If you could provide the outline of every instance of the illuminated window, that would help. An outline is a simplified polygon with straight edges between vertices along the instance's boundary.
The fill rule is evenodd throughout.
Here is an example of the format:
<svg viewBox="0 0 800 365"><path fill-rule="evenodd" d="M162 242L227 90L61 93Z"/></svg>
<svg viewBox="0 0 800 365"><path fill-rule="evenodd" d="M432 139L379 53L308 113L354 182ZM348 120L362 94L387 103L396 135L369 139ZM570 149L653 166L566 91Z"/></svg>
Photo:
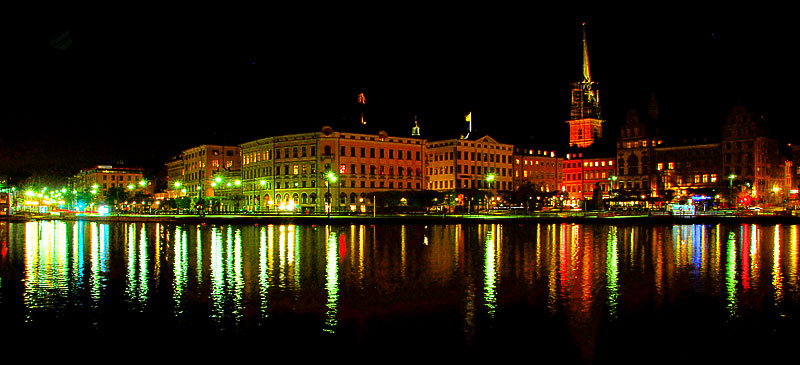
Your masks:
<svg viewBox="0 0 800 365"><path fill-rule="evenodd" d="M226 168L228 168L232 167L233 163L233 161L226 161Z"/></svg>
<svg viewBox="0 0 800 365"><path fill-rule="evenodd" d="M212 160L212 167L219 167L219 160Z"/></svg>
<svg viewBox="0 0 800 365"><path fill-rule="evenodd" d="M608 164L610 166L614 165L613 164L613 161L609 161Z"/></svg>
<svg viewBox="0 0 800 365"><path fill-rule="evenodd" d="M518 159L516 159L516 164L520 165L518 164L520 164L520 160Z"/></svg>
<svg viewBox="0 0 800 365"><path fill-rule="evenodd" d="M695 183L699 183L700 181L700 175L694 175L694 181Z"/></svg>
<svg viewBox="0 0 800 365"><path fill-rule="evenodd" d="M340 174L346 174L346 165L344 164L340 164L339 171Z"/></svg>
<svg viewBox="0 0 800 365"><path fill-rule="evenodd" d="M658 163L657 166L657 170L660 171L663 169L663 163Z"/></svg>
<svg viewBox="0 0 800 365"><path fill-rule="evenodd" d="M673 162L669 162L668 165L668 169L673 170L674 168L674 164Z"/></svg>
<svg viewBox="0 0 800 365"><path fill-rule="evenodd" d="M717 180L717 175L715 174L711 174L710 176L711 182L716 182Z"/></svg>
<svg viewBox="0 0 800 365"><path fill-rule="evenodd" d="M524 171L523 173L523 177L526 178L528 177L528 171Z"/></svg>
<svg viewBox="0 0 800 365"><path fill-rule="evenodd" d="M299 175L299 165L293 165L293 174L297 175L298 173Z"/></svg>

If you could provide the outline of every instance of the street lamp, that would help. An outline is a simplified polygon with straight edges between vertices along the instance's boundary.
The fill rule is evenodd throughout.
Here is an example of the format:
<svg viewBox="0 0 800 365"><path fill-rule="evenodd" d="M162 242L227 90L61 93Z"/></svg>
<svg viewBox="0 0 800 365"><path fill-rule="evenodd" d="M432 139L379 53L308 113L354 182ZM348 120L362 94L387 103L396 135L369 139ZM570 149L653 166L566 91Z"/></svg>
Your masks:
<svg viewBox="0 0 800 365"><path fill-rule="evenodd" d="M327 195L326 193L327 214L329 218L330 216L330 212L332 208L332 201L330 193L330 184L335 183L337 180L337 176L332 171L328 171L325 177L326 179Z"/></svg>
<svg viewBox="0 0 800 365"><path fill-rule="evenodd" d="M732 174L728 176L729 181L730 185L729 183L730 202L734 202L734 198L732 186L734 180L737 176L734 174Z"/></svg>

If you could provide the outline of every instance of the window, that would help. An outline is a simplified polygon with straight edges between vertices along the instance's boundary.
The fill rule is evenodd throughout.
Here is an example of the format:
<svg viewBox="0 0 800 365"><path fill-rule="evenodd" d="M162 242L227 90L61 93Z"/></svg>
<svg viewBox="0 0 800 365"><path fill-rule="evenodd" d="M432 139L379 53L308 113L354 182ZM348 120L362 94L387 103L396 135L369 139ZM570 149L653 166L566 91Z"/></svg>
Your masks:
<svg viewBox="0 0 800 365"><path fill-rule="evenodd" d="M716 182L717 180L717 175L715 174L711 174L710 177L710 181L712 182Z"/></svg>
<svg viewBox="0 0 800 365"><path fill-rule="evenodd" d="M346 156L346 148L345 146L341 146L340 149L340 156Z"/></svg>
<svg viewBox="0 0 800 365"><path fill-rule="evenodd" d="M310 147L310 156L313 157L315 156L315 146L311 146L313 147Z"/></svg>
<svg viewBox="0 0 800 365"><path fill-rule="evenodd" d="M673 170L674 170L674 162L669 162L668 165L668 169Z"/></svg>
<svg viewBox="0 0 800 365"><path fill-rule="evenodd" d="M658 163L657 166L657 170L660 171L663 169L663 163Z"/></svg>
<svg viewBox="0 0 800 365"><path fill-rule="evenodd" d="M294 175L300 174L299 173L299 166L295 164L294 166L293 164L293 168L292 170Z"/></svg>
<svg viewBox="0 0 800 365"><path fill-rule="evenodd" d="M375 150L374 148L370 148L370 153L369 157L372 158L376 157L375 156Z"/></svg>

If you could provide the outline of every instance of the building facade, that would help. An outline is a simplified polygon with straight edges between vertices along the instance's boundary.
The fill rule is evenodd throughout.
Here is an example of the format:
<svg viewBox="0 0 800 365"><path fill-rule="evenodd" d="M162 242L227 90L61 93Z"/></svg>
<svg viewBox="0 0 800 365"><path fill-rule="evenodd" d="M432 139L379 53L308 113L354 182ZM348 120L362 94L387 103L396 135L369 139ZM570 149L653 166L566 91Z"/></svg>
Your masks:
<svg viewBox="0 0 800 365"><path fill-rule="evenodd" d="M117 188L122 187L132 191L146 191L147 185L142 186L144 173L143 169L134 167L123 167L108 165L99 165L80 170L71 180L72 189L80 191L85 190L94 190L99 194L103 194L112 188Z"/></svg>
<svg viewBox="0 0 800 365"><path fill-rule="evenodd" d="M181 153L183 170L181 180L171 180L168 189L178 190L182 194L194 198L215 197L215 188L212 184L216 178L230 171L240 170L242 161L241 150L239 146L208 145L201 145L185 150Z"/></svg>
<svg viewBox="0 0 800 365"><path fill-rule="evenodd" d="M783 171L780 166L783 161L779 153L778 141L767 137L764 131L759 125L761 121L758 116L748 112L744 107L739 106L733 109L722 128L723 139L721 144L722 166L723 174L735 181L738 180L749 192L750 197L757 202L762 200L772 194L773 189L783 185Z"/></svg>
<svg viewBox="0 0 800 365"><path fill-rule="evenodd" d="M634 196L658 196L658 174L655 168L656 161L655 154L655 148L662 143L657 125L657 109L653 106L655 101L651 100L651 106L647 120L640 120L638 112L633 109L628 113L626 123L621 127L617 142L617 152L616 156L617 166L617 187L622 194Z"/></svg>
<svg viewBox="0 0 800 365"><path fill-rule="evenodd" d="M607 198L615 187L615 183L614 176L615 172L614 159L611 157L584 158L582 154L574 155L568 154L566 158L561 161L560 190L568 194L569 205L578 205L580 201L593 199L595 188L599 188L599 192L602 194L601 198Z"/></svg>
<svg viewBox="0 0 800 365"><path fill-rule="evenodd" d="M727 183L726 176L722 172L722 166L720 162L720 143L705 143L681 146L660 146L655 149L656 171L658 175L658 190L664 192L663 196L694 196L700 194L709 194L718 195L713 189L718 189L722 184Z"/></svg>
<svg viewBox="0 0 800 365"><path fill-rule="evenodd" d="M455 139L439 141L428 141L425 147L426 173L426 189L440 191L459 189L486 189L494 191L507 191L513 189L513 145L500 143L489 136L485 136L477 140Z"/></svg>
<svg viewBox="0 0 800 365"><path fill-rule="evenodd" d="M242 144L243 154L242 186L245 204L248 210L263 211L278 209L310 211L317 211L330 208L334 211L356 210L372 203L365 199L368 193L375 192L417 190L423 190L423 160L425 143L423 139L389 136L384 131L376 135L333 131L330 127L325 127L319 132L269 137Z"/></svg>
<svg viewBox="0 0 800 365"><path fill-rule="evenodd" d="M517 148L514 153L513 174L513 186L516 189L525 184L532 184L539 188L540 191L545 192L555 191L559 189L559 168L561 159L557 158L555 151L547 151L539 149L523 149Z"/></svg>

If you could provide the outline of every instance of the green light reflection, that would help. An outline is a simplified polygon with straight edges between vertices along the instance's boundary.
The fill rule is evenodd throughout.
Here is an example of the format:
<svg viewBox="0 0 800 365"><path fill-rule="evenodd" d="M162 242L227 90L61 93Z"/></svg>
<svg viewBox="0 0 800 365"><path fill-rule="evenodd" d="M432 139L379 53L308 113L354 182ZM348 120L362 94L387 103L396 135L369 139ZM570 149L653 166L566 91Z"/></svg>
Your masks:
<svg viewBox="0 0 800 365"><path fill-rule="evenodd" d="M727 308L728 308L729 316L732 318L736 316L738 308L736 288L737 284L736 269L736 238L734 232L730 232L728 237L727 246L726 278Z"/></svg>
<svg viewBox="0 0 800 365"><path fill-rule="evenodd" d="M608 297L608 308L610 316L613 318L617 318L617 311L619 292L619 286L618 282L619 274L618 264L619 260L618 255L618 250L617 227L613 226L609 228L607 243L606 266L607 293Z"/></svg>
<svg viewBox="0 0 800 365"><path fill-rule="evenodd" d="M496 288L497 274L496 263L497 255L496 251L497 249L494 237L494 231L499 228L493 224L486 234L485 247L484 282L484 301L489 317L493 319L496 310L497 294L497 286Z"/></svg>
<svg viewBox="0 0 800 365"><path fill-rule="evenodd" d="M328 238L326 246L326 282L325 287L327 294L327 300L326 307L327 307L325 324L323 331L330 333L335 333L335 329L337 322L338 286L338 262L337 239L336 232L332 232L330 226L326 226L325 231Z"/></svg>

